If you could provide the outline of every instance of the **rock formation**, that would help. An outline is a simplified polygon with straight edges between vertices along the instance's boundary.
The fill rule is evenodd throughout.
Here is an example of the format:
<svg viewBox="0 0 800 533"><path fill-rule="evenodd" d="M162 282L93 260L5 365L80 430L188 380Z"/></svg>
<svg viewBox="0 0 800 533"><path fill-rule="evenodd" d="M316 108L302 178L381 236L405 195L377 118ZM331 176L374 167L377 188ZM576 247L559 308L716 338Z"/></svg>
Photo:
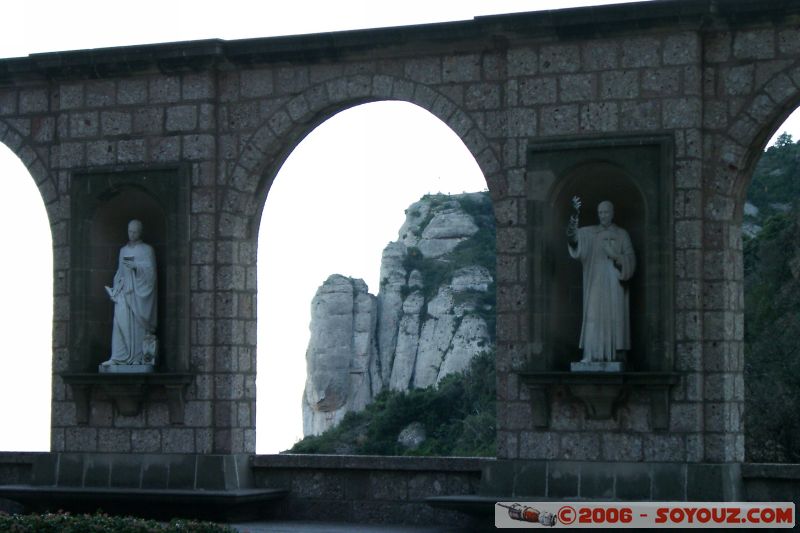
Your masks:
<svg viewBox="0 0 800 533"><path fill-rule="evenodd" d="M311 335L307 352L307 377L303 400L304 435L316 435L337 424L348 411L360 411L383 389L404 390L435 385L446 375L465 370L474 355L493 347L495 305L494 301L495 235L493 211L488 193L470 193L450 196L438 195L426 196L406 209L406 218L396 241L389 243L383 251L378 296L369 295L365 282L335 274L329 277L318 290L312 302Z"/></svg>

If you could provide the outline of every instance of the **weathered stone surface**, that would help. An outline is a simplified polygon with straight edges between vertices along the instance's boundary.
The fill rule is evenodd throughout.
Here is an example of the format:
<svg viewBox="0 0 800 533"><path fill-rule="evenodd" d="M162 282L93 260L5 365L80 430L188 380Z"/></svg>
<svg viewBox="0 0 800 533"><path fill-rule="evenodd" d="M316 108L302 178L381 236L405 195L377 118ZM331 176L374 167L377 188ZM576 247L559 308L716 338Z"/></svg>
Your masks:
<svg viewBox="0 0 800 533"><path fill-rule="evenodd" d="M413 450L419 447L427 439L427 433L423 424L419 422L413 422L404 428L403 428L398 436L397 442L404 448Z"/></svg>
<svg viewBox="0 0 800 533"><path fill-rule="evenodd" d="M306 355L308 376L303 397L303 411L304 431L306 435L317 434L338 423L347 411L363 409L371 395L371 390L368 369L370 360L375 354L375 345L371 333L375 312L374 297L368 294L366 284L361 280L354 280L338 275L332 275L321 286L312 302L311 337Z"/></svg>
<svg viewBox="0 0 800 533"><path fill-rule="evenodd" d="M487 193L426 197L410 206L396 241L387 245L382 255L380 292L377 297L369 295L362 281L333 275L319 289L312 305L312 336L307 353L308 377L304 399L304 431L306 435L317 434L338 423L347 411L362 409L383 388L401 391L435 385L447 375L465 370L474 356L493 345L486 316L494 313L494 304L487 296L494 288L494 264L457 264L452 253L461 243L470 246L470 239L480 231L479 223L494 225Z"/></svg>

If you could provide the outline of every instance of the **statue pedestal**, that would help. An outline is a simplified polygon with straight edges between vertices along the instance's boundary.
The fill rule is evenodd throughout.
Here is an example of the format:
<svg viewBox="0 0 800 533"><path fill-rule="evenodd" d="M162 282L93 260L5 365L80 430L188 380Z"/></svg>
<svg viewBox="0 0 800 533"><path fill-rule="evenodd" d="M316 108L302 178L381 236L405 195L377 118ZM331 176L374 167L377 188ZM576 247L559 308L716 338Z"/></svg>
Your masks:
<svg viewBox="0 0 800 533"><path fill-rule="evenodd" d="M130 365L106 365L100 364L98 367L98 372L102 374L133 374L154 373L155 371L154 365L150 364Z"/></svg>
<svg viewBox="0 0 800 533"><path fill-rule="evenodd" d="M580 362L572 362L569 369L573 372L624 372L625 368L624 362Z"/></svg>

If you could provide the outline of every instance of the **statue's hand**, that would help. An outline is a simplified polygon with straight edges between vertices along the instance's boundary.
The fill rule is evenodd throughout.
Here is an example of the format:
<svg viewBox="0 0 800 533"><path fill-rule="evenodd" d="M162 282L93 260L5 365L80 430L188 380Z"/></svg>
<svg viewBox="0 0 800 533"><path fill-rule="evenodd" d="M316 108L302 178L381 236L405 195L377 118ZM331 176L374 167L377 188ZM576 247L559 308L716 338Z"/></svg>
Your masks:
<svg viewBox="0 0 800 533"><path fill-rule="evenodd" d="M567 226L566 232L568 237L571 242L575 242L577 240L576 235L577 237L578 223L578 219L576 215L572 215Z"/></svg>

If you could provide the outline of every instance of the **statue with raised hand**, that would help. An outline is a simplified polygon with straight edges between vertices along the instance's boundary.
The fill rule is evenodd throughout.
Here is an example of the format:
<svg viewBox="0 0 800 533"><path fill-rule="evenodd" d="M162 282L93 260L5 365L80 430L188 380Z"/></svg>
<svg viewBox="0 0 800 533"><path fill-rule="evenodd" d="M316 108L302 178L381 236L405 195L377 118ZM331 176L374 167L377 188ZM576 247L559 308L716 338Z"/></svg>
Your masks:
<svg viewBox="0 0 800 533"><path fill-rule="evenodd" d="M630 327L629 292L627 282L635 272L635 256L628 232L613 223L614 207L610 201L601 201L598 206L599 225L578 227L581 200L576 196L571 200L576 213L571 216L567 229L568 249L571 257L580 260L583 268L582 285L583 304L582 323L579 345L583 353L581 363L600 362L623 362L630 347Z"/></svg>

